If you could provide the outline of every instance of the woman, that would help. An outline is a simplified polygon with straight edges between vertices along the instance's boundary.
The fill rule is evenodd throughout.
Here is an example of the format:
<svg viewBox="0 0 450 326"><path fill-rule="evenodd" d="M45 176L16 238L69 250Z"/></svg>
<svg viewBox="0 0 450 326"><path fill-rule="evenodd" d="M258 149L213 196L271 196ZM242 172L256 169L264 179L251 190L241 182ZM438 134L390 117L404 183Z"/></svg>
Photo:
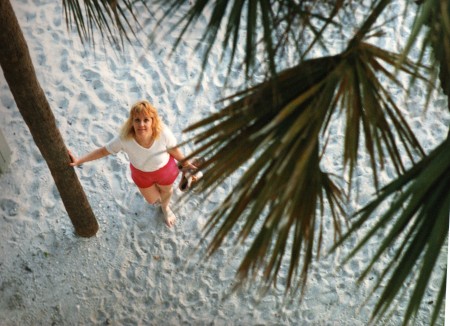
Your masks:
<svg viewBox="0 0 450 326"><path fill-rule="evenodd" d="M183 162L183 167L194 168L190 163L184 161L184 155L176 146L176 140L172 132L162 122L155 107L143 99L132 106L127 120L122 127L119 134L103 147L97 149L80 158L75 157L69 150L71 161L70 165L75 166L123 151L128 155L130 162L131 176L144 198L151 204L160 204L167 226L171 227L175 224L176 218L169 205L173 190L173 184L177 177L179 172L176 161Z"/></svg>

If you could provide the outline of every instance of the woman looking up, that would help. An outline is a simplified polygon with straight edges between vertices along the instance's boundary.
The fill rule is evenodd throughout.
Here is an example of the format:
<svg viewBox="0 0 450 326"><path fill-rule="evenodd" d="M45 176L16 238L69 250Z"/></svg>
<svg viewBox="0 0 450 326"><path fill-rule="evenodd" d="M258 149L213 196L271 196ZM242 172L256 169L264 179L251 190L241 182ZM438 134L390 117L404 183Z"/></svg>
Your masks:
<svg viewBox="0 0 450 326"><path fill-rule="evenodd" d="M173 184L177 177L179 172L176 161L183 162L185 157L177 146L176 140L172 132L161 120L155 107L146 100L140 100L131 107L128 118L122 127L119 134L104 146L96 149L80 158L75 157L69 150L72 166L77 166L86 162L96 160L111 154L115 154L123 150L128 156L130 163L131 177L146 201L153 205L160 203L166 225L171 227L175 224L176 218L170 207L170 202L173 191ZM196 168L186 161L183 166L195 169Z"/></svg>

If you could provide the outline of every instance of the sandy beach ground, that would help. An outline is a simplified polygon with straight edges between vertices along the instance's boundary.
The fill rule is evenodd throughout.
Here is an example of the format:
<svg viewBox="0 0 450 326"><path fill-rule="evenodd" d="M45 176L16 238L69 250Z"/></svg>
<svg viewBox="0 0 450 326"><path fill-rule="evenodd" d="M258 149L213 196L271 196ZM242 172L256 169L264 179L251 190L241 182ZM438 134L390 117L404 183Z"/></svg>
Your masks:
<svg viewBox="0 0 450 326"><path fill-rule="evenodd" d="M99 234L89 239L76 237L48 169L21 117L2 74L0 78L0 126L13 152L9 170L0 175L0 325L337 325L367 325L376 296L365 302L385 261L380 261L371 275L358 286L356 280L376 248L377 241L373 241L362 253L345 266L340 264L347 251L345 247L333 255L325 257L311 270L309 286L302 302L285 300L282 288L274 289L258 300L257 293L252 287L230 294L242 250L229 241L207 262L199 261L200 256L196 251L207 217L231 189L234 179L228 180L209 198L196 194L177 208L178 223L174 229L165 228L160 210L145 203L130 178L126 156L121 154L87 164L76 170L100 225ZM79 155L103 145L113 137L126 117L130 106L138 99L145 98L153 102L180 141L186 139L182 129L220 108L215 102L225 95L223 87L226 70L216 66L221 52L213 48L208 66L198 91L195 90L201 68L201 57L192 51L200 36L190 34L173 57L168 58L176 33L166 33L150 48L136 46L119 55L98 47L96 51L83 49L75 33L67 32L60 0L11 0L26 38L38 77L56 117L61 132L69 148ZM446 136L449 117L442 114L446 105L446 97L436 97L427 113L423 113L421 93L417 92L402 105L426 151L433 148ZM446 257L442 258L440 269L433 278L417 320L419 325L426 325L432 311L431 299L437 294L440 277L444 272ZM361 167L357 174L361 203L366 202L372 194L370 169ZM336 148L335 156L324 162L332 168L339 158L338 141L342 136L336 127L336 134L329 146ZM397 312L384 325L399 325L407 303L399 300ZM325 245L331 245L333 234L329 230L327 239ZM389 168L383 176L385 182L392 178ZM234 84L242 82L234 71ZM175 192L173 202L180 198L180 193ZM348 243L349 248L355 244L356 239ZM443 324L443 314L438 321Z"/></svg>

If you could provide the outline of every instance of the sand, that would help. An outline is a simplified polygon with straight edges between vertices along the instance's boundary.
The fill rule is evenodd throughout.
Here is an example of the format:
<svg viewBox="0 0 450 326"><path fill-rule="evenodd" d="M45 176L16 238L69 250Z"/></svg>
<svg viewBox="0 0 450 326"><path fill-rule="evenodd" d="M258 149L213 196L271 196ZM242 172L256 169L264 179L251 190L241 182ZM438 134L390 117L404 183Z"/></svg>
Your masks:
<svg viewBox="0 0 450 326"><path fill-rule="evenodd" d="M234 273L243 251L227 241L207 263L199 260L200 254L195 250L202 235L202 228L211 212L232 188L235 179L228 180L209 198L195 193L177 209L178 223L172 230L165 227L159 209L146 204L129 177L127 158L121 154L87 164L76 170L100 225L99 233L91 239L78 238L74 232L48 169L20 115L2 74L0 80L0 126L13 152L9 170L0 176L0 325L315 325L367 325L375 299L365 301L386 258L379 263L372 274L358 286L355 282L378 244L375 240L347 265L341 265L342 259L356 241L351 241L334 255L326 256L311 270L309 283L303 302L285 300L283 288L274 289L259 299L253 286L235 293L229 292L235 283ZM136 46L119 55L98 45L96 51L84 49L75 34L66 30L60 1L42 0L11 0L26 38L38 77L56 117L61 132L69 148L79 155L103 145L114 136L125 118L130 106L138 99L145 98L153 102L180 141L187 138L182 129L220 108L216 101L224 95L225 70L217 67L220 50L213 49L208 67L197 92L196 88L202 59L192 50L201 35L190 34L173 57L168 58L176 33L166 33L150 48ZM429 151L446 137L449 117L442 114L446 105L446 97L436 96L428 112L423 114L421 93L417 92L404 103L405 111L425 149ZM360 195L355 207L368 200L373 191L367 185L371 170L361 167L357 173ZM426 300L435 296L438 290L437 285L445 267L445 256L426 295ZM426 304L419 310L418 325L426 325L431 313L432 304ZM399 325L406 303L400 299L397 311L385 325ZM241 83L236 70L232 85ZM332 169L335 162L332 155L326 163ZM387 181L393 177L387 169L383 181ZM331 245L332 235L330 230L326 241L327 246ZM339 156L338 143L330 143L336 148L334 155ZM182 195L176 192L172 201L176 202ZM337 127L334 139L341 137ZM439 320L442 325L444 318L442 314Z"/></svg>

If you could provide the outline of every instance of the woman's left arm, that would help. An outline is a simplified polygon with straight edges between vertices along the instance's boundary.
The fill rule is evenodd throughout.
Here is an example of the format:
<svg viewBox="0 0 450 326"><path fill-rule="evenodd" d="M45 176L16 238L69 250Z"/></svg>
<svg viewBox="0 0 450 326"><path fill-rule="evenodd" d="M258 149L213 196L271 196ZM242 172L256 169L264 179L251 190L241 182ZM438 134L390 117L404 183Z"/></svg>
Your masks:
<svg viewBox="0 0 450 326"><path fill-rule="evenodd" d="M171 156L175 158L178 162L182 162L185 158L185 157L181 151L178 147L174 147L174 148L169 149L168 152Z"/></svg>
<svg viewBox="0 0 450 326"><path fill-rule="evenodd" d="M196 167L191 164L191 163L187 161L183 161L185 160L185 156L184 155L178 147L175 147L170 149L169 148L168 152L176 161L181 162L182 162L184 168L186 167L193 168L195 169Z"/></svg>
<svg viewBox="0 0 450 326"><path fill-rule="evenodd" d="M180 164L178 165L182 165L183 169L187 168L190 169L196 169L196 167L186 160L185 156L176 144L177 144L177 140L172 132L169 128L165 127L163 130L163 135L168 153Z"/></svg>

